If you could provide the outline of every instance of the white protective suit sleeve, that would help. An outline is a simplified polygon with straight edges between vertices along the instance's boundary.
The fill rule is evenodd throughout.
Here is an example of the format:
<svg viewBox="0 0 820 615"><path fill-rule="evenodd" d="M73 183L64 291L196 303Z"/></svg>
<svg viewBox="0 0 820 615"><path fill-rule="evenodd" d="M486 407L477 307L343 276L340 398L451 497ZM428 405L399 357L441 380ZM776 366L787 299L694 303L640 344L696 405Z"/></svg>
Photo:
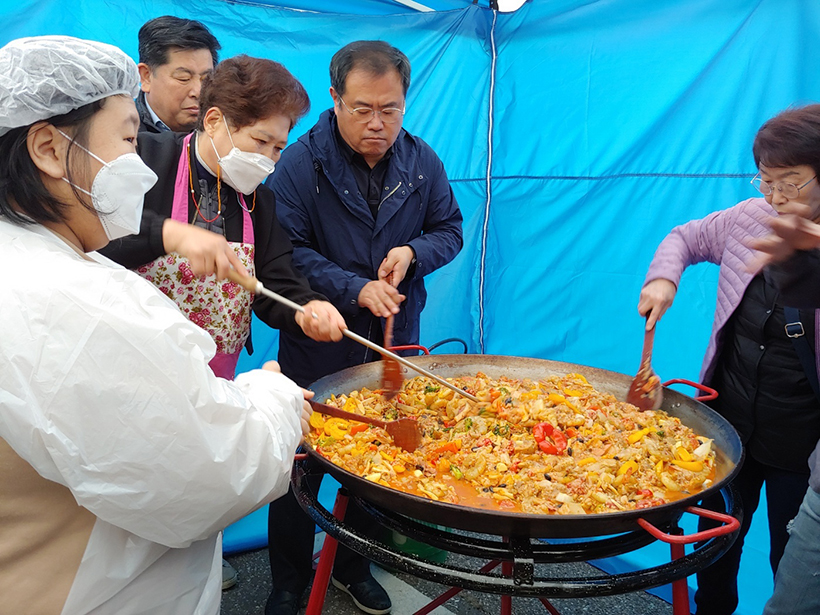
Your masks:
<svg viewBox="0 0 820 615"><path fill-rule="evenodd" d="M100 257L101 263L86 261L43 228L29 233L0 234L0 255L10 256L0 293L3 316L0 323L0 435L44 477L68 487L79 504L103 520L139 536L170 547L182 547L210 535L286 492L294 454L300 440L301 390L282 374L259 370L240 375L234 383L216 377L207 365L216 348L208 334L187 320L167 297L142 278Z"/></svg>

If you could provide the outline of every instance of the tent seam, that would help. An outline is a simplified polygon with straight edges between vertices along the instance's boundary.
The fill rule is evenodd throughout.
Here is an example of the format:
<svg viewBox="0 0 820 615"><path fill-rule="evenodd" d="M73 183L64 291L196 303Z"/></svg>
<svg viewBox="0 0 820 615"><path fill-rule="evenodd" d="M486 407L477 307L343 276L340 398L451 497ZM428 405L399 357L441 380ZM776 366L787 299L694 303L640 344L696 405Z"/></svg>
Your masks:
<svg viewBox="0 0 820 615"><path fill-rule="evenodd" d="M488 114L488 150L486 180L486 198L484 212L484 222L482 230L482 237L480 259L479 282L479 347L481 354L485 354L484 323L485 309L484 311L485 294L486 252L488 236L489 219L491 200L492 159L493 155L494 98L497 51L495 43L495 30L498 12L493 8L493 20L490 31L491 56L490 80Z"/></svg>
<svg viewBox="0 0 820 615"><path fill-rule="evenodd" d="M647 173L634 172L636 173L624 173L594 176L584 175L507 175L493 176L492 180L571 180L596 181L626 178L648 178L652 177L661 178L710 179L751 179L755 174L750 172L746 173ZM449 178L450 183L459 182L469 182L486 181L486 177L477 177L473 178Z"/></svg>

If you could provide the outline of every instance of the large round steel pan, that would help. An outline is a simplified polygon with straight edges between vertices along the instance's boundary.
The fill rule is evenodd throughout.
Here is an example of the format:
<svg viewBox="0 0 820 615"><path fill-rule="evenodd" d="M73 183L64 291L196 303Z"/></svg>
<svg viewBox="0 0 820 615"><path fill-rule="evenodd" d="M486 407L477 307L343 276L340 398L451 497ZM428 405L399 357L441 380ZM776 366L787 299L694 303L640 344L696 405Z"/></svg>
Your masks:
<svg viewBox="0 0 820 615"><path fill-rule="evenodd" d="M736 473L742 454L741 441L735 429L721 416L707 406L671 389L665 389L662 409L702 435L714 439L713 446L716 450L716 474L713 484L706 490L667 504L646 509L584 515L543 515L487 510L435 501L406 493L368 481L337 466L317 453L306 443L305 448L326 470L355 495L372 503L422 521L470 531L509 536L552 537L583 537L613 534L638 529L637 519L642 518L657 526L663 526L678 518L686 507L696 504L703 496L718 492ZM412 358L414 363L443 377L473 376L480 371L492 378L502 377L537 379L575 372L583 374L597 390L613 394L620 400L625 398L632 376L580 365L553 361L493 355L432 355ZM382 369L379 361L346 369L318 380L312 386L318 400L323 401L333 394L347 393L363 387L378 388ZM416 373L405 369L405 377L413 377Z"/></svg>

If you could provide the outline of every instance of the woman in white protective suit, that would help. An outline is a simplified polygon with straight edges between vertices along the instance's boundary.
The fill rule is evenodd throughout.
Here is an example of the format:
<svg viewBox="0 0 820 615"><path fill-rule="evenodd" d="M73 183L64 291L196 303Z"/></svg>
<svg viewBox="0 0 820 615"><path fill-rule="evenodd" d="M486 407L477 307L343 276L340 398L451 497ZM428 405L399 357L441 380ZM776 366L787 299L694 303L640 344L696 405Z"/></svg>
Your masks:
<svg viewBox="0 0 820 615"><path fill-rule="evenodd" d="M233 382L215 377L208 364L216 349L213 341L150 283L94 253L110 241L139 230L143 196L157 178L134 153L139 120L133 101L140 79L134 62L114 46L57 36L19 39L0 49L0 261L4 264L0 298L0 612L31 615L132 614L172 615L215 614L219 611L221 579L220 529L286 492L294 452L306 427L307 408L301 389L278 372L275 363L240 376Z"/></svg>

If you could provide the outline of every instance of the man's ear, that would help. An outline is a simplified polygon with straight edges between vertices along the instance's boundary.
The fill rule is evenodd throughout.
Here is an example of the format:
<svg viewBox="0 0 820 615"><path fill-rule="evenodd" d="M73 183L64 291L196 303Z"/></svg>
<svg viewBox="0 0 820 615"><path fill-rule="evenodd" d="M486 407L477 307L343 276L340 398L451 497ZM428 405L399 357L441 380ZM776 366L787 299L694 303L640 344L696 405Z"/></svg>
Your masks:
<svg viewBox="0 0 820 615"><path fill-rule="evenodd" d="M141 86L141 90L146 93L150 92L152 73L150 67L144 63L140 63L137 65L140 76Z"/></svg>
<svg viewBox="0 0 820 615"><path fill-rule="evenodd" d="M210 107L205 113L203 117L203 127L206 134L212 138L220 127L224 119L224 117L221 111L218 107Z"/></svg>
<svg viewBox="0 0 820 615"><path fill-rule="evenodd" d="M334 107L339 105L339 98L340 98L338 94L333 87L329 87L329 91L334 103Z"/></svg>
<svg viewBox="0 0 820 615"><path fill-rule="evenodd" d="M45 123L37 123L30 128L27 137L27 148L30 156L35 165L41 172L54 179L59 180L66 176L66 156L68 141L58 130L55 126Z"/></svg>

